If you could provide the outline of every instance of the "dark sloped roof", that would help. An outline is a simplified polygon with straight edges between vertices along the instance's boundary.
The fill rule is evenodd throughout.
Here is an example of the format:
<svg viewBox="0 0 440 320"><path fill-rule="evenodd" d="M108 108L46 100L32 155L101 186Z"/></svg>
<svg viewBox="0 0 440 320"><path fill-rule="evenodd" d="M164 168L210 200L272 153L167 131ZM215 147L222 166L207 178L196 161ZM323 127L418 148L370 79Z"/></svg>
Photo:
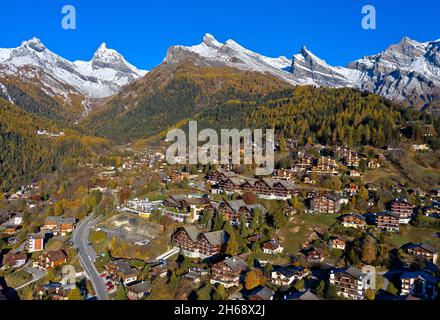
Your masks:
<svg viewBox="0 0 440 320"><path fill-rule="evenodd" d="M345 268L335 269L334 268L333 273L337 274L338 273L345 273L353 277L358 279L358 278L362 277L362 272L358 269L354 267L347 267Z"/></svg>
<svg viewBox="0 0 440 320"><path fill-rule="evenodd" d="M365 216L364 216L360 214L353 213L351 214L347 214L342 216L341 219L347 218L350 217L354 217L363 221L364 221L366 220Z"/></svg>
<svg viewBox="0 0 440 320"><path fill-rule="evenodd" d="M304 268L302 267L290 266L285 266L283 267L274 268L276 269L274 271L281 274L286 277L289 278L293 277L296 273L304 271Z"/></svg>
<svg viewBox="0 0 440 320"><path fill-rule="evenodd" d="M296 300L309 301L320 300L318 296L314 294L309 290L308 291L302 292L296 292L289 295L285 297L285 300Z"/></svg>
<svg viewBox="0 0 440 320"><path fill-rule="evenodd" d="M227 241L227 233L222 230L213 232L205 233L204 235L205 237L212 246L218 245L222 245L226 243Z"/></svg>
<svg viewBox="0 0 440 320"><path fill-rule="evenodd" d="M434 254L438 252L438 250L431 245L426 243L424 243L420 244L420 246L421 248Z"/></svg>
<svg viewBox="0 0 440 320"><path fill-rule="evenodd" d="M242 200L241 199L239 200L235 200L227 201L227 203L235 212L239 211L242 207L246 207L246 203Z"/></svg>
<svg viewBox="0 0 440 320"><path fill-rule="evenodd" d="M401 279L410 279L421 278L428 282L436 284L440 282L440 279L439 279L436 277L427 272L420 270L416 271L410 272L406 272L401 275Z"/></svg>
<svg viewBox="0 0 440 320"><path fill-rule="evenodd" d="M233 257L225 260L224 259L224 263L232 269L232 270L236 271L245 269L247 266L247 264L241 259L237 257Z"/></svg>
<svg viewBox="0 0 440 320"><path fill-rule="evenodd" d="M274 295L274 291L266 287L261 287L256 289L255 289L251 292L249 296L254 296L259 298L263 300L270 300Z"/></svg>
<svg viewBox="0 0 440 320"><path fill-rule="evenodd" d="M129 291L132 292L136 294L140 294L145 293L151 290L152 285L151 284L149 281L145 281L129 286L128 287Z"/></svg>
<svg viewBox="0 0 440 320"><path fill-rule="evenodd" d="M199 228L198 230L195 226L186 226L183 228L191 239L191 240L195 242L200 234Z"/></svg>
<svg viewBox="0 0 440 320"><path fill-rule="evenodd" d="M415 244L413 243L409 243L402 246L402 249L408 250L409 249L421 248L429 252L434 254L438 252L438 251L436 248L429 244L425 243Z"/></svg>

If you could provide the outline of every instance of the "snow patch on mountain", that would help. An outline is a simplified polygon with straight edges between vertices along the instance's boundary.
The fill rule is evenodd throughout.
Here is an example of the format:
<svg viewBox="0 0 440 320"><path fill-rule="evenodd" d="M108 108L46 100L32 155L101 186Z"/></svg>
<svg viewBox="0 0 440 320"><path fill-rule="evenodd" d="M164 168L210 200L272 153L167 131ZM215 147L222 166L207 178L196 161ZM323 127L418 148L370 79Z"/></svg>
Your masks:
<svg viewBox="0 0 440 320"><path fill-rule="evenodd" d="M7 100L13 104L14 104L14 103L10 96L6 87L1 82L0 85L0 93L2 93L2 95L0 95L0 97L2 96L6 97Z"/></svg>
<svg viewBox="0 0 440 320"><path fill-rule="evenodd" d="M0 74L15 75L20 76L23 80L32 81L37 78L54 94L61 94L65 96L71 93L79 93L91 98L101 98L110 96L116 93L125 85L145 75L147 71L140 70L130 64L116 51L112 49L108 49L104 44L100 46L91 61L81 61L71 62L63 58L46 48L42 42L36 38L23 42L18 48L6 49L0 49Z"/></svg>

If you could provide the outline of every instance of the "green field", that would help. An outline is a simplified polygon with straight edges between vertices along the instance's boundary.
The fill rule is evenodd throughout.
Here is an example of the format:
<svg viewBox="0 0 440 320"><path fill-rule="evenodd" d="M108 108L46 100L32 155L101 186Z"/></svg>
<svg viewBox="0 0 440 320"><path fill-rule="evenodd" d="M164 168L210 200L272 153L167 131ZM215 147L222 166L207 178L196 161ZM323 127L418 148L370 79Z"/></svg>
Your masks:
<svg viewBox="0 0 440 320"><path fill-rule="evenodd" d="M392 234L388 234L386 237L386 242L392 246L392 247L399 248L403 245L409 243L428 243L432 245L438 249L440 249L440 239L435 237L434 238L434 234L440 230L433 229L417 228L410 225L406 226L400 226L400 233Z"/></svg>
<svg viewBox="0 0 440 320"><path fill-rule="evenodd" d="M19 286L23 285L32 280L32 275L29 273L23 270L16 272L12 274L7 275L5 278L6 284L7 282L8 287L15 288L19 287Z"/></svg>
<svg viewBox="0 0 440 320"><path fill-rule="evenodd" d="M308 237L316 231L323 233L337 221L337 216L326 214L303 214L298 216L293 217L285 227L279 231L278 236L281 240L286 252L290 254L295 254L302 249L303 244L315 239Z"/></svg>

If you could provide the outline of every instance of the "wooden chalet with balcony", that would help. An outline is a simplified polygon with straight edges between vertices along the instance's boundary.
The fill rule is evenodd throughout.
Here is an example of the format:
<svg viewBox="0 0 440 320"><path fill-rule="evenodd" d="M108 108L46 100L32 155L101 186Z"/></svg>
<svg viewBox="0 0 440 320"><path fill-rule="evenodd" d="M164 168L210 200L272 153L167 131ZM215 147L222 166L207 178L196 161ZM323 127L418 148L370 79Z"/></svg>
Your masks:
<svg viewBox="0 0 440 320"><path fill-rule="evenodd" d="M229 288L239 286L244 272L247 268L247 264L239 257L235 256L235 257L228 258L220 262L213 265L211 273L210 282L212 284L218 284L222 285L226 288Z"/></svg>
<svg viewBox="0 0 440 320"><path fill-rule="evenodd" d="M188 226L178 230L173 237L173 241L176 246L180 247L184 255L193 258L206 259L221 254L223 251L228 239L227 233L223 231L207 232L194 226Z"/></svg>
<svg viewBox="0 0 440 320"><path fill-rule="evenodd" d="M337 286L337 292L338 296L348 299L355 300L363 300L366 289L370 286L368 285L364 274L359 270L353 267L332 270L330 274L330 284Z"/></svg>

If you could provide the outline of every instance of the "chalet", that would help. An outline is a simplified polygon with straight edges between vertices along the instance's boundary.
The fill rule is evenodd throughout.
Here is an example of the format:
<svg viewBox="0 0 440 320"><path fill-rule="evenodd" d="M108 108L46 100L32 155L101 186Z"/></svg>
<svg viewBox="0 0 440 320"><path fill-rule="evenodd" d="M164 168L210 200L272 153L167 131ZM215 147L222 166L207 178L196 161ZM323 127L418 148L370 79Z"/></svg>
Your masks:
<svg viewBox="0 0 440 320"><path fill-rule="evenodd" d="M227 241L228 237L224 231L206 232L193 226L188 226L178 230L174 235L173 238L175 245L181 248L183 254L187 257L205 259L221 254Z"/></svg>
<svg viewBox="0 0 440 320"><path fill-rule="evenodd" d="M330 284L337 286L337 292L338 296L348 299L355 300L363 300L365 292L369 287L368 281L366 281L366 275L359 270L353 267L349 267L347 268L337 269L330 271Z"/></svg>
<svg viewBox="0 0 440 320"><path fill-rule="evenodd" d="M401 295L409 295L428 300L435 300L437 295L438 285L440 280L429 273L421 270L413 272L407 272L403 273L400 279L401 281Z"/></svg>
<svg viewBox="0 0 440 320"><path fill-rule="evenodd" d="M426 144L413 144L412 147L413 150L416 151L429 151L430 149L428 145Z"/></svg>
<svg viewBox="0 0 440 320"><path fill-rule="evenodd" d="M351 151L347 146L340 146L342 147L337 147L337 149L336 149L338 153L338 155L342 158L347 158L348 154L352 152Z"/></svg>
<svg viewBox="0 0 440 320"><path fill-rule="evenodd" d="M238 194L242 194L243 190L242 186L247 182L244 178L238 177L232 177L224 180L222 180L218 183L219 189L226 193L227 195Z"/></svg>
<svg viewBox="0 0 440 320"><path fill-rule="evenodd" d="M172 208L176 208L182 211L187 210L188 212L191 206L201 207L205 207L209 205L211 201L209 197L205 195L200 196L194 195L173 195L163 201L163 205L166 207Z"/></svg>
<svg viewBox="0 0 440 320"><path fill-rule="evenodd" d="M44 295L52 300L61 301L68 300L68 295L72 288L72 286L71 285L67 285L60 283L55 282L51 282L47 284L46 284L39 290L39 294L42 296Z"/></svg>
<svg viewBox="0 0 440 320"><path fill-rule="evenodd" d="M410 244L405 245L402 247L409 255L421 257L426 260L436 264L438 260L438 250L429 244L425 243L418 244L414 244L410 243Z"/></svg>
<svg viewBox="0 0 440 320"><path fill-rule="evenodd" d="M261 198L271 200L286 200L291 199L294 195L298 194L298 190L296 188L294 183L290 181L286 181L267 178L263 178L255 182L253 186L253 192L257 194Z"/></svg>
<svg viewBox="0 0 440 320"><path fill-rule="evenodd" d="M247 269L247 265L241 258L237 257L232 257L220 262L213 265L212 268L210 282L212 284L218 284L222 285L226 288L229 288L239 286L240 282L243 272Z"/></svg>
<svg viewBox="0 0 440 320"><path fill-rule="evenodd" d="M320 300L320 298L309 290L308 291L300 292L294 292L287 295L285 295L283 300L290 300L309 301L315 301Z"/></svg>
<svg viewBox="0 0 440 320"><path fill-rule="evenodd" d="M160 263L160 264L153 266L150 271L153 278L160 277L160 278L164 278L167 276L168 272L168 267L166 263Z"/></svg>
<svg viewBox="0 0 440 320"><path fill-rule="evenodd" d="M372 192L376 192L380 190L381 190L381 186L379 184L373 183L370 183L366 184L366 186L367 190Z"/></svg>
<svg viewBox="0 0 440 320"><path fill-rule="evenodd" d="M207 275L210 273L206 270L205 270L197 268L190 268L186 274L184 275L184 279L191 281L195 283L199 283L200 282L202 277Z"/></svg>
<svg viewBox="0 0 440 320"><path fill-rule="evenodd" d="M123 260L117 260L109 262L105 265L105 269L111 277L115 280L120 280L126 285L137 281L139 273L137 269L133 267L127 262Z"/></svg>
<svg viewBox="0 0 440 320"><path fill-rule="evenodd" d="M42 251L44 249L44 245L45 235L46 234L40 233L36 234L29 234L27 237L26 251L30 253Z"/></svg>
<svg viewBox="0 0 440 320"><path fill-rule="evenodd" d="M326 195L319 196L312 199L310 204L310 208L311 212L317 212L322 213L335 214L339 212L341 208L339 196L338 198L336 195L328 194L324 194Z"/></svg>
<svg viewBox="0 0 440 320"><path fill-rule="evenodd" d="M440 188L435 188L437 189L433 189L430 191L430 195L437 198L440 198Z"/></svg>
<svg viewBox="0 0 440 320"><path fill-rule="evenodd" d="M353 196L357 194L359 190L359 186L353 183L350 183L345 189L345 191L348 195Z"/></svg>
<svg viewBox="0 0 440 320"><path fill-rule="evenodd" d="M309 184L313 185L317 183L316 180L311 179L311 178L306 176L303 180L304 184Z"/></svg>
<svg viewBox="0 0 440 320"><path fill-rule="evenodd" d="M358 154L354 153L350 151L349 151L345 159L345 164L347 167L358 168L360 163L360 160Z"/></svg>
<svg viewBox="0 0 440 320"><path fill-rule="evenodd" d="M306 253L306 257L309 262L314 263L322 263L324 260L324 252L322 249L318 248L316 249L312 249L307 252Z"/></svg>
<svg viewBox="0 0 440 320"><path fill-rule="evenodd" d="M254 235L247 238L248 243L252 244L258 241L262 238L262 235L260 234L256 234L258 235Z"/></svg>
<svg viewBox="0 0 440 320"><path fill-rule="evenodd" d="M378 213L376 216L376 222L377 228L384 231L399 232L400 230L399 224L400 226L399 217L393 213L389 213L385 212L386 213Z"/></svg>
<svg viewBox="0 0 440 320"><path fill-rule="evenodd" d="M295 170L291 169L277 169L279 170L275 170L273 174L273 178L279 180L283 180L290 181L294 179L296 173Z"/></svg>
<svg viewBox="0 0 440 320"><path fill-rule="evenodd" d="M274 285L281 286L289 286L295 281L303 279L309 275L309 271L303 267L289 266L284 266L282 267L277 267L272 271L270 280Z"/></svg>
<svg viewBox="0 0 440 320"><path fill-rule="evenodd" d="M329 246L330 250L334 250L336 249L341 250L345 250L346 246L346 241L340 238L336 237L329 240Z"/></svg>
<svg viewBox="0 0 440 320"><path fill-rule="evenodd" d="M263 199L274 200L286 200L290 199L299 192L292 181L269 178L265 178L257 180L255 179L245 179L241 177L231 177L219 182L218 187L219 189L229 195L234 194L242 194L245 192L254 192L259 197Z"/></svg>
<svg viewBox="0 0 440 320"><path fill-rule="evenodd" d="M3 256L3 265L13 269L18 268L19 268L26 264L27 259L27 255L24 253L20 253L12 252L12 251Z"/></svg>
<svg viewBox="0 0 440 320"><path fill-rule="evenodd" d="M120 277L125 286L133 283L137 281L138 280L139 272L136 268L126 268L128 269L124 269L120 270Z"/></svg>
<svg viewBox="0 0 440 320"><path fill-rule="evenodd" d="M127 286L127 296L129 300L140 300L148 296L151 292L152 284L148 281L143 281L138 283Z"/></svg>
<svg viewBox="0 0 440 320"><path fill-rule="evenodd" d="M321 157L318 161L318 162L317 166L313 168L313 172L319 175L338 175L338 169L337 171L338 166L335 160L329 157Z"/></svg>
<svg viewBox="0 0 440 320"><path fill-rule="evenodd" d="M215 184L219 183L221 181L226 180L230 178L236 178L239 176L235 173L230 171L220 170L216 170L218 171L212 171L208 174L206 178L208 183Z"/></svg>
<svg viewBox="0 0 440 320"><path fill-rule="evenodd" d="M266 287L259 287L255 289L248 295L248 300L255 301L269 301L273 300L275 293L274 291Z"/></svg>
<svg viewBox="0 0 440 320"><path fill-rule="evenodd" d="M239 225L242 220L249 222L251 221L252 217L258 209L264 217L267 213L267 210L263 205L259 204L252 205L248 205L242 200L225 200L219 205L218 210L224 217L224 219L234 225Z"/></svg>
<svg viewBox="0 0 440 320"><path fill-rule="evenodd" d="M307 156L303 155L304 156L299 157L295 164L298 169L303 170L307 169L312 168L313 164L313 159Z"/></svg>
<svg viewBox="0 0 440 320"><path fill-rule="evenodd" d="M366 220L364 216L359 214L349 214L342 216L340 219L342 225L346 228L353 228L358 229L358 228L362 229L365 228L366 224Z"/></svg>
<svg viewBox="0 0 440 320"><path fill-rule="evenodd" d="M182 181L190 179L189 178L189 174L190 173L186 172L175 170L170 173L170 178L171 182L176 183L182 182Z"/></svg>
<svg viewBox="0 0 440 320"><path fill-rule="evenodd" d="M56 251L48 251L41 255L37 258L37 265L42 268L47 269L55 268L56 267L66 263L67 261L67 257L63 250L58 250Z"/></svg>
<svg viewBox="0 0 440 320"><path fill-rule="evenodd" d="M357 177L361 177L361 173L357 170L350 170L349 175L351 177L355 177L353 178Z"/></svg>
<svg viewBox="0 0 440 320"><path fill-rule="evenodd" d="M5 235L10 236L14 235L18 230L23 221L23 214L19 213L9 219L1 225L0 224L0 229ZM9 217L10 217L10 213L9 215L5 215ZM0 219L1 221L1 216Z"/></svg>
<svg viewBox="0 0 440 320"><path fill-rule="evenodd" d="M76 219L74 218L69 218L59 217L49 216L45 221L45 222L44 226L40 229L50 231L56 235L59 234L63 236L74 231L76 223Z"/></svg>
<svg viewBox="0 0 440 320"><path fill-rule="evenodd" d="M370 159L372 160L368 161L367 165L368 169L373 169L371 170L378 169L382 166L381 165L380 162L376 159Z"/></svg>
<svg viewBox="0 0 440 320"><path fill-rule="evenodd" d="M433 206L428 206L423 208L423 215L427 217L436 218L440 218L440 207L439 207L432 205Z"/></svg>
<svg viewBox="0 0 440 320"><path fill-rule="evenodd" d="M262 249L264 253L273 255L282 253L284 250L284 249L279 242L280 241L275 240L271 240L263 244Z"/></svg>
<svg viewBox="0 0 440 320"><path fill-rule="evenodd" d="M2 233L7 236L11 236L15 235L18 231L18 226L9 224L4 224L6 225L2 225L1 228Z"/></svg>
<svg viewBox="0 0 440 320"><path fill-rule="evenodd" d="M173 195L163 201L163 205L166 209L166 212L164 209L164 214L169 216L174 220L182 222L186 219L190 222L198 221L203 210L210 205L211 201L209 197L205 195L197 196L199 195Z"/></svg>
<svg viewBox="0 0 440 320"><path fill-rule="evenodd" d="M407 201L401 200L396 200L391 202L391 212L399 217L399 223L402 224L408 224L410 221L412 217L414 210L414 206L413 206L409 203Z"/></svg>

